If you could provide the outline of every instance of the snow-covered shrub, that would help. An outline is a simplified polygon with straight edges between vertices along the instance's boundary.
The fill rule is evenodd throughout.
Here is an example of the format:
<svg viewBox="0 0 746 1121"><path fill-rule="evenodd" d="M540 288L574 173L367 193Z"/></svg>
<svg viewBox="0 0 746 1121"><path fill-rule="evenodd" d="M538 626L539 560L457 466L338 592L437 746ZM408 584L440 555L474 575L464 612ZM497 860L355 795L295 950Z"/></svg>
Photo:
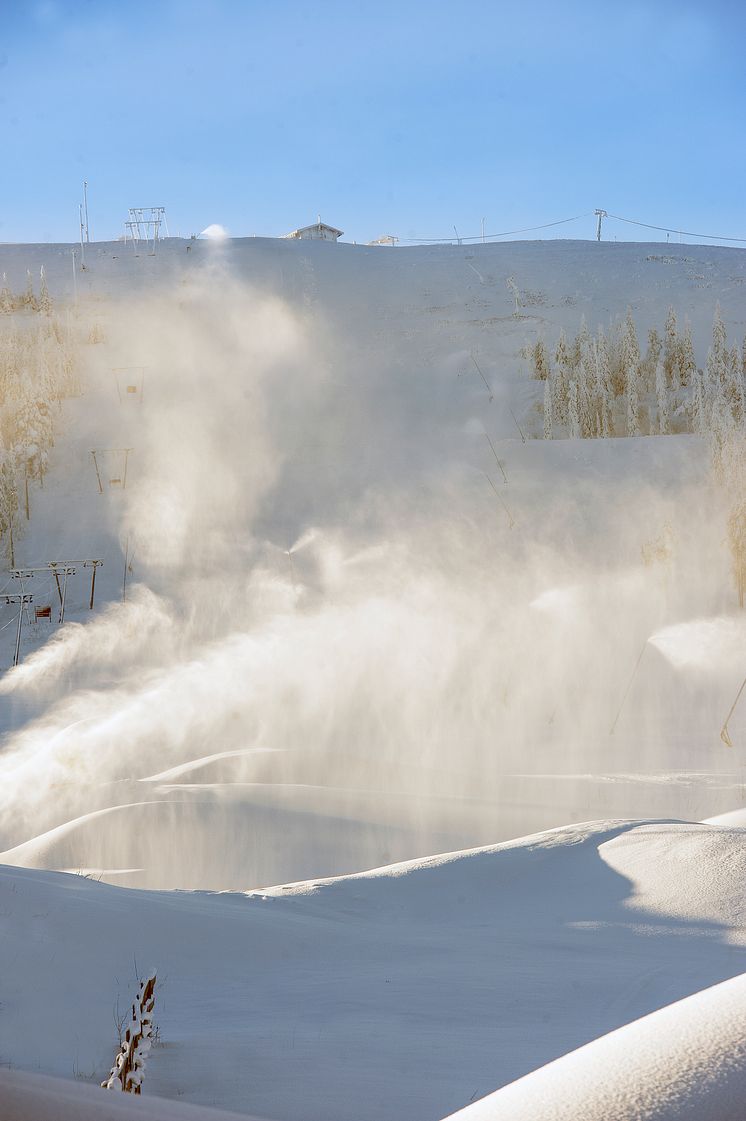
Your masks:
<svg viewBox="0 0 746 1121"><path fill-rule="evenodd" d="M153 1017L155 998L156 975L153 974L145 980L140 981L136 1000L133 1004L131 1018L127 1024L120 1048L108 1078L101 1083L102 1088L137 1094L141 1093L145 1062L152 1044L153 1034Z"/></svg>

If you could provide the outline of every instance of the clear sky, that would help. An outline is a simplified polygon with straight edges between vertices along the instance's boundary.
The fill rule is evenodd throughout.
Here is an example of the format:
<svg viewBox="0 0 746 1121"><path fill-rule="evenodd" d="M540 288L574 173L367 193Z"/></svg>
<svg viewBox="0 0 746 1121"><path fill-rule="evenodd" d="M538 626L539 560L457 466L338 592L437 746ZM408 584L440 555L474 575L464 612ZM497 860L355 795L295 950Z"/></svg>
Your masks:
<svg viewBox="0 0 746 1121"><path fill-rule="evenodd" d="M83 178L89 181L90 236L97 240L119 236L129 205L166 205L170 231L187 235L219 222L234 235L279 235L317 216L344 230L346 240L364 241L388 232L407 239L479 234L483 217L489 234L603 209L669 227L746 238L746 68L744 64L746 4L737 0L506 2L499 0L140 0L0 0L0 241L75 241ZM609 221L604 234L632 240L666 240L660 235ZM540 236L593 237L595 219L591 216Z"/></svg>

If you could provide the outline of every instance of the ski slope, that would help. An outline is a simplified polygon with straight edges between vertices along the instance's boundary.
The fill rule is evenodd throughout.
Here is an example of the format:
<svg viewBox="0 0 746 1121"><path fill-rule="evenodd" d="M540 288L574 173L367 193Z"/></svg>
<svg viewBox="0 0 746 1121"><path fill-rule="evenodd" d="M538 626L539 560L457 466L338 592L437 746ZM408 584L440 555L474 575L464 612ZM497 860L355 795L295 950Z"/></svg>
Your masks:
<svg viewBox="0 0 746 1121"><path fill-rule="evenodd" d="M92 342L79 347L81 394L63 403L44 489L34 486L16 563L42 566L53 559L98 557L95 611L89 611L90 571L79 567L69 581L65 626L58 627L55 581L43 572L25 583L52 618L22 627L21 663L0 681L2 739L0 852L19 865L89 871L119 884L232 890L315 875L338 874L598 816L708 816L740 805L746 713L734 716L735 751L725 749L718 732L743 674L742 634L727 545L728 499L713 481L707 448L694 436L541 441L540 384L530 378L523 348L536 341L619 320L631 306L641 341L672 307L692 324L698 362L704 362L715 304L721 305L731 342L742 337L743 251L705 247L561 242L395 249L251 239L207 243L170 239L151 255L120 243L92 245L74 288L69 246L3 246L0 264L15 292L44 265L56 311ZM0 647L6 667L12 660L18 608L0 608Z"/></svg>
<svg viewBox="0 0 746 1121"><path fill-rule="evenodd" d="M697 361L704 364L717 303L731 343L743 340L744 251L704 247L563 242L395 249L248 239L208 243L167 239L153 255L117 243L91 245L85 272L72 273L70 246L0 246L0 268L15 293L44 265L56 316L75 345L78 390L54 410L55 439L42 487L33 479L15 540L15 564L39 571L2 580L3 595L21 590L51 610L49 620L21 615L20 665L12 667L19 607L0 605L0 926L3 940L0 1054L18 1110L43 1110L54 1089L11 1077L18 1071L95 1084L108 1072L117 1043L115 1020L145 969L157 970L159 1040L146 1070L146 1095L268 1119L434 1121L461 1110L508 1116L516 1097L539 1110L545 1085L578 1116L599 1121L610 1106L594 1073L595 1047L615 1077L623 1116L643 1116L662 1086L656 1054L686 1090L686 1108L728 1118L742 1066L720 1062L739 1023L732 1013L744 964L744 708L729 718L730 748L719 734L745 674L744 638L727 539L733 497L716 479L707 442L694 435L543 441L542 386L529 375L528 347L620 321L631 307L641 344L672 307L691 322ZM722 1015L723 1033L712 1032L713 1099L698 1098L694 1026ZM71 561L63 626L51 562ZM18 310L0 323L31 335L38 313ZM70 1086L64 1108L89 1107ZM90 558L100 559L92 609Z"/></svg>

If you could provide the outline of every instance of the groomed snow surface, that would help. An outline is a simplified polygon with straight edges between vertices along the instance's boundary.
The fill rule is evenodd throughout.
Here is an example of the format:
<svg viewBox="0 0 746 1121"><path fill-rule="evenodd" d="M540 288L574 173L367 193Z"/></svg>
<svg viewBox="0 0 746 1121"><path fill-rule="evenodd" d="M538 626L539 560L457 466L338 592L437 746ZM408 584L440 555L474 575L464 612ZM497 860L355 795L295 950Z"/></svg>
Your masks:
<svg viewBox="0 0 746 1121"><path fill-rule="evenodd" d="M744 972L746 848L742 829L683 823L603 822L542 833L513 843L396 865L363 874L290 885L247 894L141 892L83 878L5 867L0 888L0 912L4 916L4 1002L0 1051L11 1067L98 1082L108 1071L115 1046L112 1010L134 991L134 972L155 968L161 981L155 998L160 1043L150 1052L145 1093L287 1121L434 1121L526 1075L527 1100L542 1102L539 1117L673 1117L674 1113L650 1112L663 1075L674 1080L660 1100L668 1109L674 1092L701 1104L705 1092L726 1103L732 1080L743 1076L743 1051L730 1046L738 1027L738 981L685 1005L680 1033L674 1009L664 1013L659 1063L643 1043L654 1029L654 1019L628 1026L660 1008ZM694 1076L692 1024L707 1036L712 1076L705 1086ZM625 1087L620 1053L630 1039L630 1063L649 1062ZM616 1056L605 1080L593 1058L593 1046ZM604 1113L612 1094L629 1112ZM575 1050L615 1029L622 1030L583 1051ZM494 1099L497 1118L511 1115ZM570 1112L556 1112L566 1096Z"/></svg>

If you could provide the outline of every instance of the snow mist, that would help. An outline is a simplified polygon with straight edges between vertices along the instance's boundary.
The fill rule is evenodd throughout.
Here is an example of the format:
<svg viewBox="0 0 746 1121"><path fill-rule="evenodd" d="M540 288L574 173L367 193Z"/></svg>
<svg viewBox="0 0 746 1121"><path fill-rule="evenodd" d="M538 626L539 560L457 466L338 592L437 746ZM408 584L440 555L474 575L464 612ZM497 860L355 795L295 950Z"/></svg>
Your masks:
<svg viewBox="0 0 746 1121"><path fill-rule="evenodd" d="M102 571L101 595L109 602L85 622L70 622L0 682L2 701L16 713L0 753L0 843L7 861L81 870L144 886L242 887L346 871L442 849L491 842L576 818L696 811L687 783L661 784L665 769L720 768L727 787L733 763L721 756L716 723L739 668L702 684L693 658L670 663L669 625L720 610L728 576L719 534L723 515L710 487L705 452L697 439L607 441L524 443L512 423L507 392L496 374L489 400L463 349L454 344L424 360L402 332L384 339L309 300L250 287L216 261L141 301L111 300L104 307L105 339L88 365L86 393L70 422L82 446L131 447L126 490L85 497L99 502L118 564ZM110 369L145 366L143 402L128 412L113 395ZM126 601L118 580L126 564Z"/></svg>

